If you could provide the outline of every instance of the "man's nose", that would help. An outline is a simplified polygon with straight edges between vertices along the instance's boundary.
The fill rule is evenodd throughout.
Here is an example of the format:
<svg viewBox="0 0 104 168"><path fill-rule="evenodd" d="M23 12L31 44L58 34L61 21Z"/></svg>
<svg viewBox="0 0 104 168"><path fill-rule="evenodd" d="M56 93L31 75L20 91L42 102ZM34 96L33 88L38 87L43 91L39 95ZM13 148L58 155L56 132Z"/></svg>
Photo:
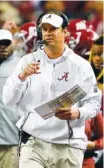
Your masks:
<svg viewBox="0 0 104 168"><path fill-rule="evenodd" d="M100 60L100 55L96 54L95 57L96 60Z"/></svg>

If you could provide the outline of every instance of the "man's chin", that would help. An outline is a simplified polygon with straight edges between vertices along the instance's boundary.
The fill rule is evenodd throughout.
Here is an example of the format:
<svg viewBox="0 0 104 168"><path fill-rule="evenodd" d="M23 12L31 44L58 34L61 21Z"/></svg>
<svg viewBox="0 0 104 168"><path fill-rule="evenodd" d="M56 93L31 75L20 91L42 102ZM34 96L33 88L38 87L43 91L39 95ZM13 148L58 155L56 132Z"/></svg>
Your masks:
<svg viewBox="0 0 104 168"><path fill-rule="evenodd" d="M47 41L47 45L50 46L54 46L56 44L52 41Z"/></svg>
<svg viewBox="0 0 104 168"><path fill-rule="evenodd" d="M97 70L101 69L100 66L95 65L95 67Z"/></svg>

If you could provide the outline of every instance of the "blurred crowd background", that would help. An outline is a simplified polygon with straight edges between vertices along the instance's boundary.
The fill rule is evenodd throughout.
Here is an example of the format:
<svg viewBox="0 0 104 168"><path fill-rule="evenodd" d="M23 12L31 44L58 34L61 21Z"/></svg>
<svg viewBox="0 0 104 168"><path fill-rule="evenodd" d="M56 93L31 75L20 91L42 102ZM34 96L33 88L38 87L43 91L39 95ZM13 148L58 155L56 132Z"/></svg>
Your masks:
<svg viewBox="0 0 104 168"><path fill-rule="evenodd" d="M49 10L50 9L55 9L59 10L63 12L68 16L69 20L71 19L78 18L84 19L89 21L93 24L94 30L95 31L96 31L98 35L101 35L103 31L103 1L62 1L50 1L52 0L46 1L39 0L29 1L18 1L12 0L14 1L0 1L0 28L2 28L2 26L7 20L11 21L15 21L18 26L21 26L23 23L31 21L36 21L38 17L41 13Z"/></svg>

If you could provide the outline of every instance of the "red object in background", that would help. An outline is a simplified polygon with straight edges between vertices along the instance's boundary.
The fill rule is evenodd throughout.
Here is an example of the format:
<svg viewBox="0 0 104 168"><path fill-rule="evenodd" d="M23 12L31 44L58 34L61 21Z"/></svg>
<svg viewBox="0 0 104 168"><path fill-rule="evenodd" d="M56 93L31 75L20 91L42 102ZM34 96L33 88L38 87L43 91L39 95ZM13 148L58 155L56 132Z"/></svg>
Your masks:
<svg viewBox="0 0 104 168"><path fill-rule="evenodd" d="M97 35L102 35L103 33L104 28L103 25L103 21L97 14L94 19L91 21L95 31L99 34Z"/></svg>
<svg viewBox="0 0 104 168"><path fill-rule="evenodd" d="M99 150L103 149L103 139L104 141L103 134L103 118L102 113L99 113L97 116L89 120L86 120L85 125L85 132L87 136L89 141L91 141L92 137L93 134L95 138L93 138L93 140L95 143L95 150ZM85 158L83 164L83 168L95 168L95 164L94 161L93 156L91 157Z"/></svg>
<svg viewBox="0 0 104 168"><path fill-rule="evenodd" d="M93 30L93 25L88 21L81 19L73 19L69 21L69 24L67 28L68 30L68 35L66 37L65 41L70 48L74 50L75 53L85 58L86 60L87 58L85 57L87 57L89 53L88 52L90 51L93 41L97 39L98 37L98 36Z"/></svg>
<svg viewBox="0 0 104 168"><path fill-rule="evenodd" d="M23 35L24 44L27 46L27 53L31 52L33 50L35 42L37 38L36 23L34 22L28 22L24 24L20 27L20 33L24 34Z"/></svg>
<svg viewBox="0 0 104 168"><path fill-rule="evenodd" d="M31 29L35 30L33 29L36 28L36 23L34 22L28 22L24 24L20 27L20 31L23 32L25 32L23 33L27 36L25 37L29 36L29 34L33 33Z"/></svg>
<svg viewBox="0 0 104 168"><path fill-rule="evenodd" d="M28 1L23 1L18 7L19 10L22 15L28 14L29 12L34 11L34 7L32 3Z"/></svg>
<svg viewBox="0 0 104 168"><path fill-rule="evenodd" d="M20 27L19 33L18 31L14 36L15 39L22 39L23 43L22 41L21 49L22 49L27 53L32 52L34 50L35 44L37 37L36 23L34 22L28 22L24 24Z"/></svg>
<svg viewBox="0 0 104 168"><path fill-rule="evenodd" d="M18 7L18 9L21 15L23 23L31 21L35 21L36 20L35 13L35 8L32 2L30 1L21 1L21 2Z"/></svg>

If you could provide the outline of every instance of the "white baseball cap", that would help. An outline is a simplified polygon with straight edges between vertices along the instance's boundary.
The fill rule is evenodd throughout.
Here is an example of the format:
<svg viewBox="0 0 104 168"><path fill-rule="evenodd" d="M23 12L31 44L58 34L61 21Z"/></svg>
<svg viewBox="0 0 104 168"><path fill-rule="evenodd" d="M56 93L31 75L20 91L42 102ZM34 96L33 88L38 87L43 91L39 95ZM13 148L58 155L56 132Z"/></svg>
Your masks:
<svg viewBox="0 0 104 168"><path fill-rule="evenodd" d="M12 33L9 31L5 29L0 29L0 40L8 40L12 41L13 39Z"/></svg>
<svg viewBox="0 0 104 168"><path fill-rule="evenodd" d="M40 24L41 27L43 23L48 23L52 25L57 28L62 26L63 22L63 20L61 16L54 14L49 14L51 13L47 14L43 16Z"/></svg>

